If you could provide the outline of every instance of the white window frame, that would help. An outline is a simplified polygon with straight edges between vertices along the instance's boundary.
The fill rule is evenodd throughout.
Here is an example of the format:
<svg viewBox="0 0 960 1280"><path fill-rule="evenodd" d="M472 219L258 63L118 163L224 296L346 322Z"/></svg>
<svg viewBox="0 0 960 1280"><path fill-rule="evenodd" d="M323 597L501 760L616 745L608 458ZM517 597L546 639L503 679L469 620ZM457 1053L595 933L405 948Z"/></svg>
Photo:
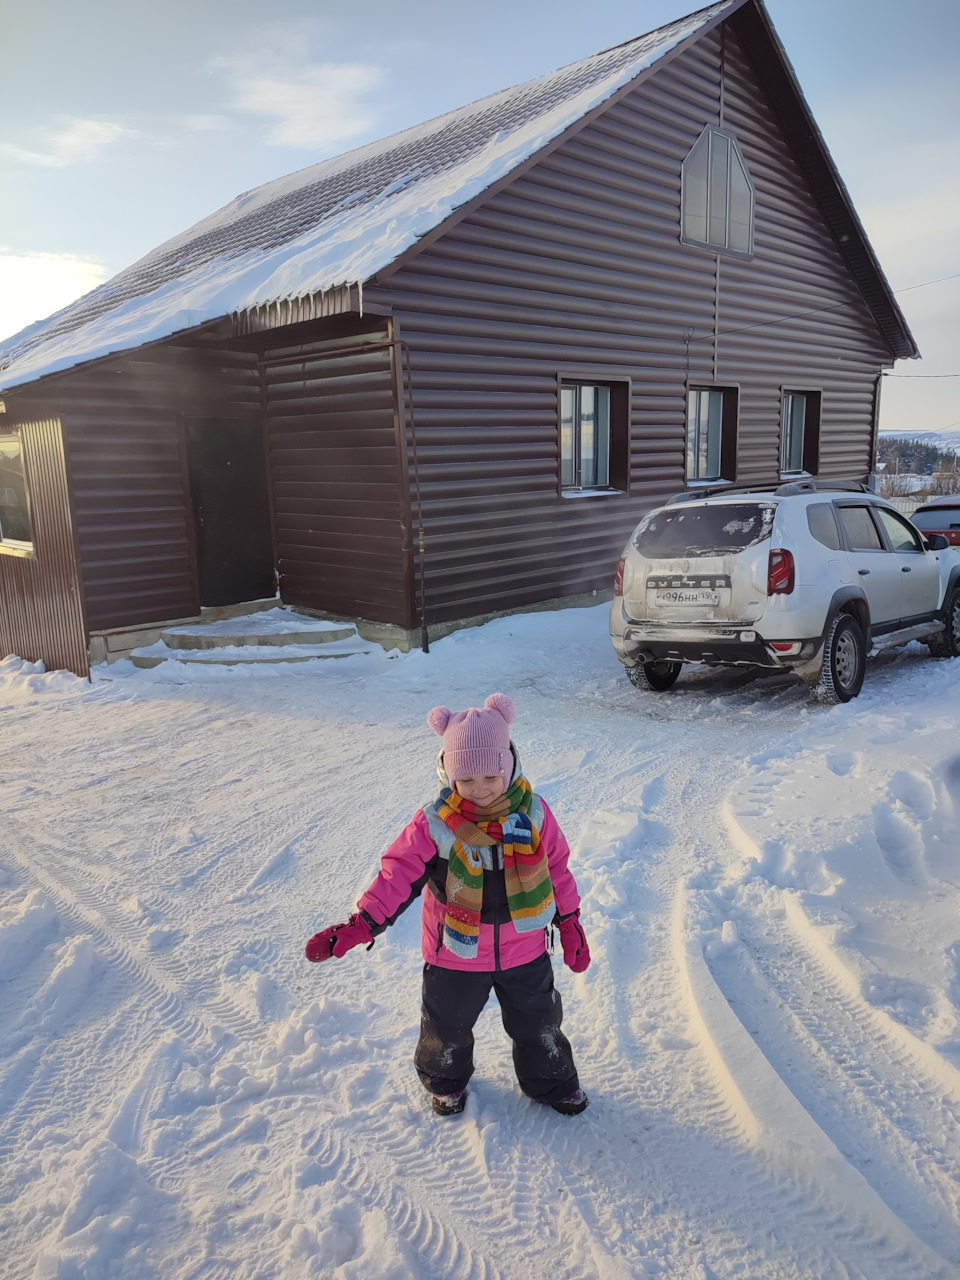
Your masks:
<svg viewBox="0 0 960 1280"><path fill-rule="evenodd" d="M796 477L816 474L819 467L820 429L822 410L822 390L801 386L782 386L781 393L780 473L784 477ZM794 419L794 407L797 401L803 401L803 421L800 427L799 445L795 436L797 425ZM794 464L799 449L799 466Z"/></svg>
<svg viewBox="0 0 960 1280"><path fill-rule="evenodd" d="M807 421L808 396L803 392L786 390L783 394L783 406L781 440L781 475L797 475L805 473L803 463L805 436ZM798 423L797 416L797 408L801 408L800 419Z"/></svg>
<svg viewBox="0 0 960 1280"><path fill-rule="evenodd" d="M611 491L610 470L612 391L608 384L598 382L564 379L561 383L561 433L560 440L561 488L564 493L592 491ZM587 455L592 464L592 472L584 483L585 459L583 441L591 435L595 443L591 454ZM592 415L591 432L585 432L583 423L590 421Z"/></svg>
<svg viewBox="0 0 960 1280"><path fill-rule="evenodd" d="M689 485L732 483L736 478L737 422L739 411L739 388L734 385L718 386L706 384L690 386L687 391L685 453L686 480Z"/></svg>

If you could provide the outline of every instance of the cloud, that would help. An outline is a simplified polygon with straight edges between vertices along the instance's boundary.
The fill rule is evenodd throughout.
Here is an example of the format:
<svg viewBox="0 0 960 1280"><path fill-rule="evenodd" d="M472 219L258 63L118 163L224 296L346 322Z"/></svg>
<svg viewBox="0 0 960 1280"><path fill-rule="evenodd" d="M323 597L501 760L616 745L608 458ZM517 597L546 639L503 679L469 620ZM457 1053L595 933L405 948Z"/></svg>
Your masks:
<svg viewBox="0 0 960 1280"><path fill-rule="evenodd" d="M17 254L0 247L0 339L16 333L27 326L52 314L103 282L109 274L103 264L93 258L74 255L39 252Z"/></svg>
<svg viewBox="0 0 960 1280"><path fill-rule="evenodd" d="M218 60L212 66L226 73L232 84L234 107L246 112L275 117L277 121L268 136L269 142L279 145L314 150L330 149L369 130L375 122L376 114L372 106L362 101L364 95L379 83L382 74L376 65L365 63L291 64L281 57L260 55L256 60L244 56Z"/></svg>
<svg viewBox="0 0 960 1280"><path fill-rule="evenodd" d="M133 131L115 122L74 117L68 119L60 130L48 134L46 145L43 150L33 150L6 143L0 144L0 151L13 156L25 163L46 167L61 167L72 164L92 161L107 147L125 137L133 136Z"/></svg>

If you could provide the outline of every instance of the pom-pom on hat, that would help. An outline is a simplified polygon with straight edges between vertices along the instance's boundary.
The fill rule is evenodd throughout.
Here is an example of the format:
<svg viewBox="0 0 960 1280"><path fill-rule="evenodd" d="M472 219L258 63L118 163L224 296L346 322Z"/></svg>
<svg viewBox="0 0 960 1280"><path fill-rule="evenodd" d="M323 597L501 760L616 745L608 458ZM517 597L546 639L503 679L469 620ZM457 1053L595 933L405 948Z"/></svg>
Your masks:
<svg viewBox="0 0 960 1280"><path fill-rule="evenodd" d="M483 708L472 707L460 712L453 712L447 707L434 707L427 715L428 725L443 738L443 764L450 784L461 778L501 775L505 788L509 785L513 769L509 727L515 718L514 702L503 693L493 693L486 699Z"/></svg>

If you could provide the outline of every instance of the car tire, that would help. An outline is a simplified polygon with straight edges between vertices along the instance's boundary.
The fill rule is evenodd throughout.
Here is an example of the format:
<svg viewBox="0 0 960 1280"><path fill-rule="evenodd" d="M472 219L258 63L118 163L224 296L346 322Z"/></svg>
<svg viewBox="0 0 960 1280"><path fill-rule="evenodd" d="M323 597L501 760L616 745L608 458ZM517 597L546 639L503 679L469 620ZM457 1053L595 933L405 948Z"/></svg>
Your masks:
<svg viewBox="0 0 960 1280"><path fill-rule="evenodd" d="M861 691L865 670L866 644L863 632L858 622L849 614L841 613L835 619L825 639L819 679L813 691L816 699L825 704L845 703L856 697Z"/></svg>
<svg viewBox="0 0 960 1280"><path fill-rule="evenodd" d="M683 664L679 661L663 659L644 663L639 663L626 669L628 678L635 687L646 692L660 692L669 689L676 682Z"/></svg>
<svg viewBox="0 0 960 1280"><path fill-rule="evenodd" d="M960 584L949 592L944 611L944 620L946 624L946 630L930 638L928 644L931 654L938 658L951 658L960 656Z"/></svg>

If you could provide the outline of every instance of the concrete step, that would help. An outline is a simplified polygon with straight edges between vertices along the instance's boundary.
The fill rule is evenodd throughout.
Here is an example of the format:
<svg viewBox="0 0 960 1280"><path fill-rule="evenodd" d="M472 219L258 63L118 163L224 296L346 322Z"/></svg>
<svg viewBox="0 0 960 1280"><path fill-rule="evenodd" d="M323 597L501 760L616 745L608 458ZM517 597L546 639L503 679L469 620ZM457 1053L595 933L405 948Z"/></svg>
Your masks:
<svg viewBox="0 0 960 1280"><path fill-rule="evenodd" d="M314 619L283 606L266 611L204 623L190 623L164 630L156 643L132 649L130 657L136 667L151 668L166 662L215 665L304 662L316 659L329 659L371 652L375 645L360 639L352 623Z"/></svg>
<svg viewBox="0 0 960 1280"><path fill-rule="evenodd" d="M215 649L172 650L161 644L133 650L130 656L134 665L141 668L154 667L166 662L190 663L210 666L243 664L260 665L310 661L314 659L325 660L348 657L353 654L371 652L372 646L361 641L348 648L331 645L310 645L262 648L252 647L222 647Z"/></svg>
<svg viewBox="0 0 960 1280"><path fill-rule="evenodd" d="M246 647L270 647L294 645L320 645L341 642L356 635L356 628L349 622L315 619L286 608L278 608L209 623L193 623L167 629L161 633L161 641L171 649L188 650Z"/></svg>

